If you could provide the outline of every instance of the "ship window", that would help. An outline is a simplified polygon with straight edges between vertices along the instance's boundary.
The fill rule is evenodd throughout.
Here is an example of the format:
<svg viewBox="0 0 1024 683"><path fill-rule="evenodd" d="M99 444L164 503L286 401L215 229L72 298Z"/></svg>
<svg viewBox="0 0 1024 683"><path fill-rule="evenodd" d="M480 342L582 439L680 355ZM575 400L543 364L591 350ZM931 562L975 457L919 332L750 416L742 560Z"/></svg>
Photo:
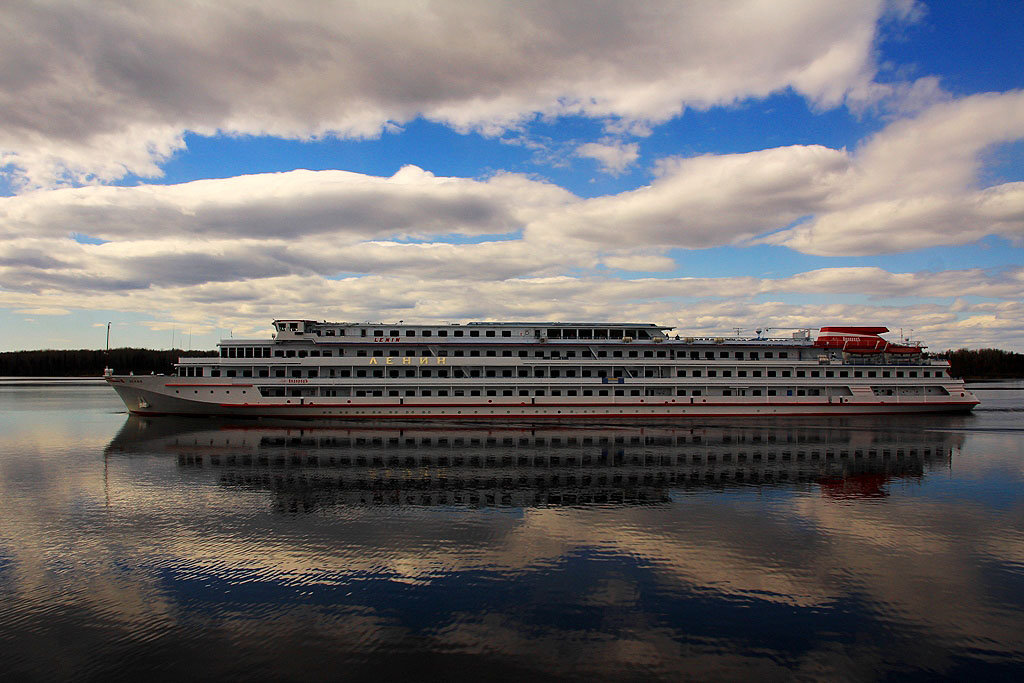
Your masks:
<svg viewBox="0 0 1024 683"><path fill-rule="evenodd" d="M653 357L653 352L651 351L644 351L643 355L647 358L652 357Z"/></svg>
<svg viewBox="0 0 1024 683"><path fill-rule="evenodd" d="M485 376L491 378L496 377L496 371L494 370L488 370L485 372Z"/></svg>
<svg viewBox="0 0 1024 683"><path fill-rule="evenodd" d="M462 330L454 330L453 332L453 336L456 337L463 337L464 335L464 331Z"/></svg>
<svg viewBox="0 0 1024 683"><path fill-rule="evenodd" d="M507 389L502 391L502 395L505 396L511 396L513 395L513 391L509 389Z"/></svg>
<svg viewBox="0 0 1024 683"><path fill-rule="evenodd" d="M389 330L389 336L395 337L399 336L400 332L400 331L396 329L393 329Z"/></svg>
<svg viewBox="0 0 1024 683"><path fill-rule="evenodd" d="M840 371L840 377L848 377L849 375L848 371Z"/></svg>
<svg viewBox="0 0 1024 683"><path fill-rule="evenodd" d="M707 374L708 377L716 377L717 375L717 371L713 370L709 370Z"/></svg>
<svg viewBox="0 0 1024 683"><path fill-rule="evenodd" d="M784 351L779 353L779 358L788 358L788 352L787 352Z"/></svg>
<svg viewBox="0 0 1024 683"><path fill-rule="evenodd" d="M561 390L559 390L555 389L551 391L551 395L554 396L561 396ZM537 395L543 395L543 391L539 391Z"/></svg>
<svg viewBox="0 0 1024 683"><path fill-rule="evenodd" d="M383 355L383 350L379 349L375 349L373 352L373 356L378 357L384 356Z"/></svg>
<svg viewBox="0 0 1024 683"><path fill-rule="evenodd" d="M798 370L796 374L797 377L805 377L806 375L805 371L801 370Z"/></svg>
<svg viewBox="0 0 1024 683"><path fill-rule="evenodd" d="M677 370L677 377L686 377L687 375L687 371L685 370L679 369L681 370Z"/></svg>
<svg viewBox="0 0 1024 683"><path fill-rule="evenodd" d="M576 374L575 370L567 370L566 373L566 377L574 377L577 375Z"/></svg>
<svg viewBox="0 0 1024 683"><path fill-rule="evenodd" d="M735 353L735 358L741 361L744 357L744 352L740 351L739 351Z"/></svg>
<svg viewBox="0 0 1024 683"><path fill-rule="evenodd" d="M754 370L753 372L752 370L752 376L755 377L761 377L762 375L762 371L758 370Z"/></svg>
<svg viewBox="0 0 1024 683"><path fill-rule="evenodd" d="M511 337L511 331L507 330L503 330L502 333L502 337Z"/></svg>
<svg viewBox="0 0 1024 683"><path fill-rule="evenodd" d="M776 371L774 370L768 370L767 372L767 376L770 377L776 377L777 375Z"/></svg>
<svg viewBox="0 0 1024 683"><path fill-rule="evenodd" d="M487 390L486 393L487 396L495 396L497 395L496 390L490 389L492 390Z"/></svg>
<svg viewBox="0 0 1024 683"><path fill-rule="evenodd" d="M397 397L400 393L396 390L389 390L388 395L390 397Z"/></svg>
<svg viewBox="0 0 1024 683"><path fill-rule="evenodd" d="M421 356L422 356L426 357L431 355L430 350L428 349L423 349L421 352ZM415 355L415 351L407 353L407 355Z"/></svg>
<svg viewBox="0 0 1024 683"><path fill-rule="evenodd" d="M274 356L277 357L284 357L286 353L282 350L275 350L274 352Z"/></svg>
<svg viewBox="0 0 1024 683"><path fill-rule="evenodd" d="M250 370L244 370L242 376L245 377L252 377L252 371Z"/></svg>
<svg viewBox="0 0 1024 683"><path fill-rule="evenodd" d="M736 373L738 377L746 377L747 375L747 371L745 370L740 370Z"/></svg>
<svg viewBox="0 0 1024 683"><path fill-rule="evenodd" d="M905 377L904 376L904 372L902 371L896 371L896 377L899 378Z"/></svg>
<svg viewBox="0 0 1024 683"><path fill-rule="evenodd" d="M692 395L695 396L700 396L702 395L702 391L698 389L692 391Z"/></svg>
<svg viewBox="0 0 1024 683"><path fill-rule="evenodd" d="M569 389L571 390L567 390L566 395L572 397L573 397L577 396L578 392L574 389Z"/></svg>
<svg viewBox="0 0 1024 683"><path fill-rule="evenodd" d="M470 392L470 396L480 396L480 390L471 390ZM457 395L461 395L461 393L457 393Z"/></svg>
<svg viewBox="0 0 1024 683"><path fill-rule="evenodd" d="M708 360L714 359L714 352L710 351L706 352L705 353L705 359L710 359Z"/></svg>
<svg viewBox="0 0 1024 683"><path fill-rule="evenodd" d="M399 370L390 370L387 375L391 378L398 378L399 374Z"/></svg>
<svg viewBox="0 0 1024 683"><path fill-rule="evenodd" d="M591 377L592 375L591 371L586 369L585 369L581 371L581 376L586 377Z"/></svg>
<svg viewBox="0 0 1024 683"><path fill-rule="evenodd" d="M329 357L333 356L333 352L330 350L326 350L322 352L324 357ZM339 355L341 355L340 350L339 351Z"/></svg>
<svg viewBox="0 0 1024 683"><path fill-rule="evenodd" d="M693 370L692 375L694 377L701 377L702 375L702 371L700 370Z"/></svg>
<svg viewBox="0 0 1024 683"><path fill-rule="evenodd" d="M422 336L424 337L428 337L432 336L432 331L430 330L423 330L422 332Z"/></svg>
<svg viewBox="0 0 1024 683"><path fill-rule="evenodd" d="M567 351L566 356L568 358L575 357L577 352L569 350L571 351Z"/></svg>
<svg viewBox="0 0 1024 683"><path fill-rule="evenodd" d="M229 370L225 373L227 377L236 377L236 371L234 370Z"/></svg>
<svg viewBox="0 0 1024 683"><path fill-rule="evenodd" d="M591 396L593 395L593 391L588 389L584 389L582 393L583 396Z"/></svg>
<svg viewBox="0 0 1024 683"><path fill-rule="evenodd" d="M366 370L357 370L356 373L356 377L366 377L367 375Z"/></svg>
<svg viewBox="0 0 1024 683"><path fill-rule="evenodd" d="M487 330L486 333L486 337L495 337L495 331L493 330Z"/></svg>
<svg viewBox="0 0 1024 683"><path fill-rule="evenodd" d="M359 357L366 357L367 355L367 350L363 349L358 349L356 352L356 356Z"/></svg>
<svg viewBox="0 0 1024 683"><path fill-rule="evenodd" d="M416 331L414 330L407 330L404 334L408 337L412 337L416 336Z"/></svg>
<svg viewBox="0 0 1024 683"><path fill-rule="evenodd" d="M432 396L432 391L427 389L423 389L425 390L421 390L421 396L428 397Z"/></svg>
<svg viewBox="0 0 1024 683"><path fill-rule="evenodd" d="M854 377L862 377L863 375L862 371L856 370L858 371L854 371Z"/></svg>
<svg viewBox="0 0 1024 683"><path fill-rule="evenodd" d="M373 370L372 372L372 376L376 378L382 378L383 376L383 370Z"/></svg>
<svg viewBox="0 0 1024 683"><path fill-rule="evenodd" d="M438 390L437 395L443 397L449 396L448 395L448 391L446 390Z"/></svg>
<svg viewBox="0 0 1024 683"><path fill-rule="evenodd" d="M309 370L308 373L308 377L313 378L319 377L318 376L318 370Z"/></svg>
<svg viewBox="0 0 1024 683"><path fill-rule="evenodd" d="M777 394L776 390L774 389L768 389L767 391L767 395L770 396L776 396Z"/></svg>
<svg viewBox="0 0 1024 683"><path fill-rule="evenodd" d="M458 349L454 350L453 355L457 357L461 357L464 356L464 351L461 349Z"/></svg>
<svg viewBox="0 0 1024 683"><path fill-rule="evenodd" d="M495 357L496 355L496 351L491 349L487 349L485 355L489 357Z"/></svg>
<svg viewBox="0 0 1024 683"><path fill-rule="evenodd" d="M415 396L416 394L415 390L405 390L405 396L410 397Z"/></svg>
<svg viewBox="0 0 1024 683"><path fill-rule="evenodd" d="M320 351L318 350L314 350L310 352L310 356L313 357L319 357L320 355Z"/></svg>
<svg viewBox="0 0 1024 683"><path fill-rule="evenodd" d="M774 357L773 352L765 352L765 358L767 359L772 358Z"/></svg>
<svg viewBox="0 0 1024 683"><path fill-rule="evenodd" d="M617 358L621 358L622 356L622 352L620 351L614 351L613 350L612 357Z"/></svg>
<svg viewBox="0 0 1024 683"><path fill-rule="evenodd" d="M415 350L413 349L407 349L405 353L406 356L415 356ZM425 350L424 355L426 355L426 351Z"/></svg>
<svg viewBox="0 0 1024 683"><path fill-rule="evenodd" d="M725 396L730 396L732 395L732 391L728 389L724 389L722 395Z"/></svg>
<svg viewBox="0 0 1024 683"><path fill-rule="evenodd" d="M545 371L542 369L536 369L534 375L534 376L538 378L542 378L545 377Z"/></svg>
<svg viewBox="0 0 1024 683"><path fill-rule="evenodd" d="M891 375L890 371L882 371L882 377L887 378L891 377Z"/></svg>
<svg viewBox="0 0 1024 683"><path fill-rule="evenodd" d="M472 337L479 337L479 330L471 330L469 336Z"/></svg>
<svg viewBox="0 0 1024 683"><path fill-rule="evenodd" d="M728 358L728 352L724 351L720 352L719 353L719 357L722 358Z"/></svg>
<svg viewBox="0 0 1024 683"><path fill-rule="evenodd" d="M307 357L307 351L301 350L299 351L298 352L298 356L299 358L303 358Z"/></svg>
<svg viewBox="0 0 1024 683"><path fill-rule="evenodd" d="M384 335L383 330L374 330L373 332L373 336L376 337L383 337Z"/></svg>
<svg viewBox="0 0 1024 683"><path fill-rule="evenodd" d="M791 371L787 370L783 370L781 374L783 378L784 377L790 377L791 375Z"/></svg>
<svg viewBox="0 0 1024 683"><path fill-rule="evenodd" d="M341 377L350 377L351 375L351 371L347 369L342 369L338 371L338 376Z"/></svg>
<svg viewBox="0 0 1024 683"><path fill-rule="evenodd" d="M406 376L409 377L415 377L416 375L416 371L414 370L407 370L406 372Z"/></svg>
<svg viewBox="0 0 1024 683"><path fill-rule="evenodd" d="M479 357L480 355L480 351L475 349L471 350L470 349L469 355L472 357Z"/></svg>
<svg viewBox="0 0 1024 683"><path fill-rule="evenodd" d="M291 375L293 378L297 378L301 377L301 370L292 370Z"/></svg>
<svg viewBox="0 0 1024 683"><path fill-rule="evenodd" d="M634 358L638 356L638 352L636 351L629 351L628 354L629 357Z"/></svg>
<svg viewBox="0 0 1024 683"><path fill-rule="evenodd" d="M448 335L448 331L446 330L440 330L437 332L437 336L442 337L447 337ZM426 332L424 336L429 336Z"/></svg>
<svg viewBox="0 0 1024 683"><path fill-rule="evenodd" d="M633 396L639 396L641 395L641 391L637 389L632 389L634 390L630 390L630 395Z"/></svg>
<svg viewBox="0 0 1024 683"><path fill-rule="evenodd" d="M603 350L599 350L597 353L597 357L602 358L608 357L607 356L607 352Z"/></svg>
<svg viewBox="0 0 1024 683"><path fill-rule="evenodd" d="M722 374L723 377L730 377L732 376L732 372L729 370L725 370Z"/></svg>
<svg viewBox="0 0 1024 683"><path fill-rule="evenodd" d="M598 393L599 396L608 396L608 390L599 390Z"/></svg>
<svg viewBox="0 0 1024 683"><path fill-rule="evenodd" d="M835 376L835 375L834 371L829 370L825 372L826 379L827 378L831 378Z"/></svg>
<svg viewBox="0 0 1024 683"><path fill-rule="evenodd" d="M521 357L527 357L528 353L526 350L521 350L518 352L518 356Z"/></svg>
<svg viewBox="0 0 1024 683"><path fill-rule="evenodd" d="M915 371L911 371L907 374L909 374L909 377L916 378L917 376L917 372Z"/></svg>

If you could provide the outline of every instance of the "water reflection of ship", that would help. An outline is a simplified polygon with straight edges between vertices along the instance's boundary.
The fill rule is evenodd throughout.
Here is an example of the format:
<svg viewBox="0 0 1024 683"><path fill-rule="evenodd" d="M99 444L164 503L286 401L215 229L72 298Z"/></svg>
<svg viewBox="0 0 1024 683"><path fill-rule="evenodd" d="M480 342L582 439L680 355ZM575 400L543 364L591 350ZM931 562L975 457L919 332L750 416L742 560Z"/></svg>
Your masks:
<svg viewBox="0 0 1024 683"><path fill-rule="evenodd" d="M911 427L889 428L881 421L830 423L826 426L796 426L782 422L713 426L520 427L440 426L388 427L228 421L185 418L148 419L132 416L107 447L107 455L173 455L181 472L214 472L220 486L273 491L282 510L308 510L330 505L366 505L370 504L539 506L601 504L647 504L669 502L671 491L748 486L815 485L827 496L878 496L893 478L921 478L930 469L948 466L954 449L961 445L962 437L954 432Z"/></svg>

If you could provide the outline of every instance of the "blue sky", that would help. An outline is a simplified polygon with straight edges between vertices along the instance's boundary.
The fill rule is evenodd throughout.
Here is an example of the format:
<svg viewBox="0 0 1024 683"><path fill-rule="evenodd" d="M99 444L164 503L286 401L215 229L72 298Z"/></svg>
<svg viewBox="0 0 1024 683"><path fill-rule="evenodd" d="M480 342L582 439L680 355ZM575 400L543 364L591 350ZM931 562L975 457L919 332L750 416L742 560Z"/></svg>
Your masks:
<svg viewBox="0 0 1024 683"><path fill-rule="evenodd" d="M17 28L0 47L0 349L102 347L108 320L114 345L209 348L222 336L264 335L275 316L341 320L632 319L670 325L692 334L861 322L910 330L932 348L993 346L1024 351L1024 5L1016 2L930 3L737 0L717 3L388 3L344 8L301 2L287 8L239 3L141 3L113 12L69 4L0 8L3 24Z"/></svg>

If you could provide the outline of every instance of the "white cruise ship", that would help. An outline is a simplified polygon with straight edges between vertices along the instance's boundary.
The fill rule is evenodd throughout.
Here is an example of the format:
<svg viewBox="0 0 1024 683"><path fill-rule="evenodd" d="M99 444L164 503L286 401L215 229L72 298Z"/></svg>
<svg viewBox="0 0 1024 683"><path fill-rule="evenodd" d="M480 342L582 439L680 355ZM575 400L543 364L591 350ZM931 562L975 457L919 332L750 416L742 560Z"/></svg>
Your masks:
<svg viewBox="0 0 1024 683"><path fill-rule="evenodd" d="M226 339L219 342L219 357L180 358L173 375L104 375L132 413L143 415L206 415L298 418L419 419L589 419L832 414L870 414L969 411L979 402L961 380L950 377L948 362L929 358L918 343L892 343L883 338L885 327L822 327L814 338L809 330L799 330L787 338L667 336L668 328L648 323L480 322L434 325L330 322L290 319L273 321L275 333L271 339Z"/></svg>

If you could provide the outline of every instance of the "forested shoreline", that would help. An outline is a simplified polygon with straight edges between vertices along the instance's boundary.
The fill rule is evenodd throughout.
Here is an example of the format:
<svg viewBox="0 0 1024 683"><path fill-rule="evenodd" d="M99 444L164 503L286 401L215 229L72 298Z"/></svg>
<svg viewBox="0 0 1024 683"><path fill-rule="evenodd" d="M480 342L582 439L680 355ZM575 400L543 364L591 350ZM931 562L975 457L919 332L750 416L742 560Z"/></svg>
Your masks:
<svg viewBox="0 0 1024 683"><path fill-rule="evenodd" d="M951 375L966 379L1001 379L1024 378L1024 354L1006 351L998 349L987 348L978 350L961 349L957 350L950 350L937 355L950 361L951 365Z"/></svg>
<svg viewBox="0 0 1024 683"><path fill-rule="evenodd" d="M171 373L174 362L180 357L218 356L216 351L153 350L138 348L116 348L107 352L100 350L47 350L0 352L0 376L13 377L99 377L105 367L112 367L118 373ZM934 355L951 361L951 375L965 379L995 379L1024 378L1024 354L994 349L967 350L969 349L950 350Z"/></svg>
<svg viewBox="0 0 1024 683"><path fill-rule="evenodd" d="M47 350L0 352L0 376L11 377L96 377L101 376L105 367L111 367L118 373L134 372L139 374L160 373L170 373L179 357L218 356L216 351L155 350L138 348L116 348L108 351L83 349L77 350Z"/></svg>

